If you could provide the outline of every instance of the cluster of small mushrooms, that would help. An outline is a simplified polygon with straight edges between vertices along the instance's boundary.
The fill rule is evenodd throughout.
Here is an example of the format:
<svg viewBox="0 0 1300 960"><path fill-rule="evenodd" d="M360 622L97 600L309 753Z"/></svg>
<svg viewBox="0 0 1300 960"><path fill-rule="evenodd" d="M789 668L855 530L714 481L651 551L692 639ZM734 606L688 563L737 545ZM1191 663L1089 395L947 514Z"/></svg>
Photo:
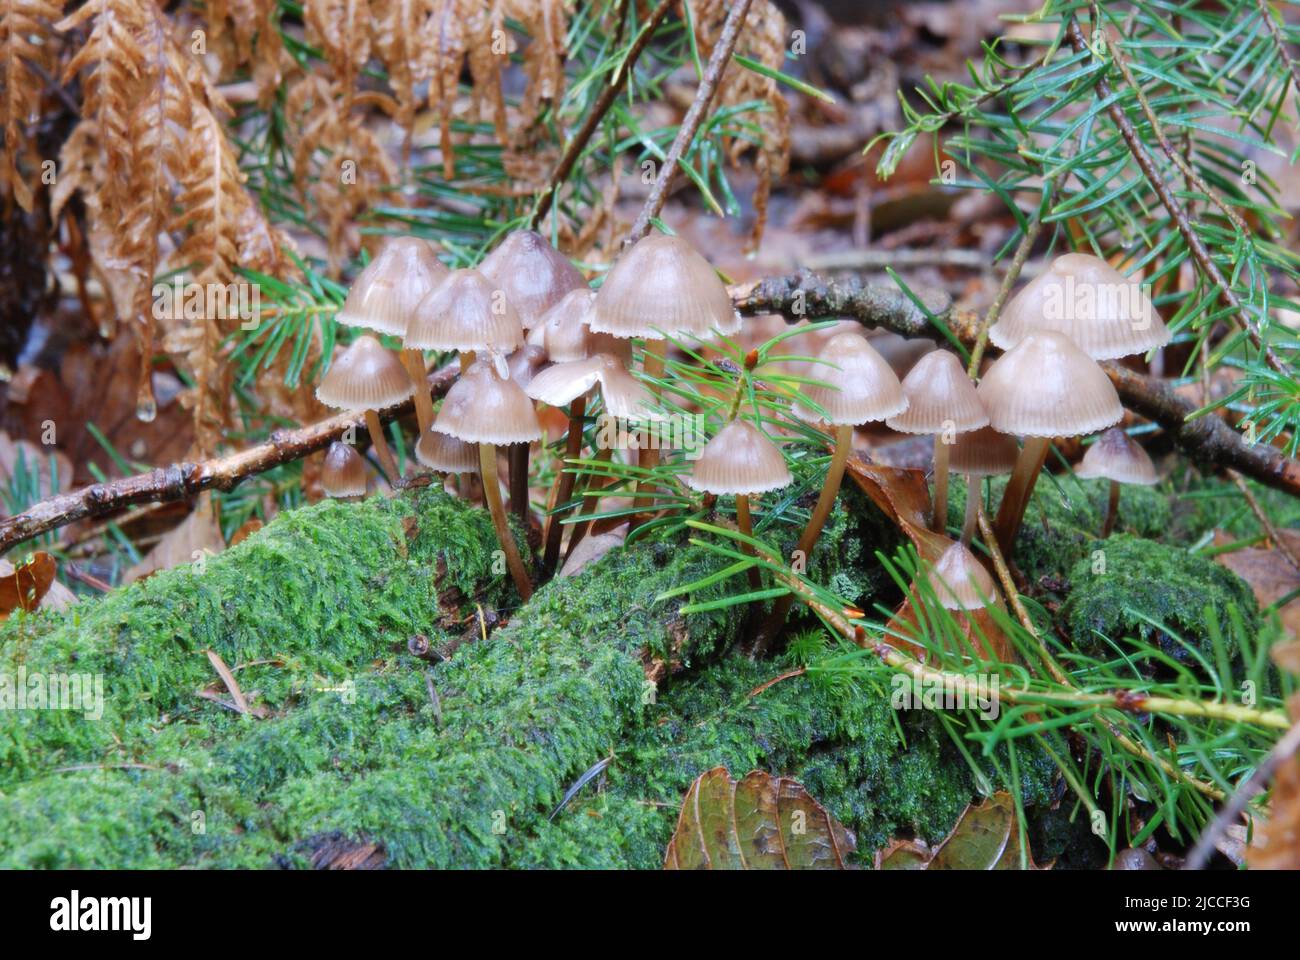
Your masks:
<svg viewBox="0 0 1300 960"><path fill-rule="evenodd" d="M358 276L338 316L339 323L402 339L400 356L370 333L361 334L333 362L317 388L318 399L331 407L363 415L376 459L391 484L401 479L381 427L378 412L414 396L419 435L414 456L425 468L446 476L477 472L513 581L524 599L533 591L529 571L510 532L498 477L498 447L506 448L510 505L522 519L528 514L528 449L544 435L533 401L563 410L569 421L563 456L568 463L583 456L584 425L597 402L606 416L643 423L670 416L661 400L667 345L736 334L742 321L710 263L681 238L654 233L626 249L594 292L580 272L536 232L511 232L477 269L447 269L424 239L393 238ZM789 401L790 416L826 430L831 456L819 495L793 556L809 557L836 500L858 425L882 422L895 431L934 437L933 530L946 536L949 475L962 474L967 483L966 516L960 532L926 573L938 598L950 610L974 610L997 600L993 582L971 549L983 478L1010 473L994 527L1004 552L1013 541L1053 438L1099 434L1076 472L1112 481L1102 536L1114 526L1120 483L1154 484L1157 472L1144 451L1116 426L1123 413L1116 390L1098 361L1142 354L1168 343L1169 333L1140 286L1095 256L1072 253L1058 258L1009 302L988 336L1004 352L974 384L953 352L938 348L919 358L901 380L867 335L838 328L826 338ZM760 377L751 352L719 429L684 473L669 473L712 508L718 497L733 497L739 532L752 537L755 500L794 481L779 439L787 432L768 410L746 409L745 379ZM366 492L366 466L350 445L335 442L328 452L321 484L331 497L358 497ZM561 469L551 492L551 514L543 536L542 571L555 572L563 534L557 512L573 502L576 471ZM459 354L460 374L435 412L427 382L426 352ZM587 498L570 530L569 554L583 536L594 497ZM779 598L760 633L780 629L792 598ZM653 511L653 493L643 480L636 507ZM640 377L633 370L633 339L645 343ZM641 450L641 467L654 467L658 451ZM617 454L595 444L594 461L607 461ZM751 584L760 585L759 570L750 568Z"/></svg>

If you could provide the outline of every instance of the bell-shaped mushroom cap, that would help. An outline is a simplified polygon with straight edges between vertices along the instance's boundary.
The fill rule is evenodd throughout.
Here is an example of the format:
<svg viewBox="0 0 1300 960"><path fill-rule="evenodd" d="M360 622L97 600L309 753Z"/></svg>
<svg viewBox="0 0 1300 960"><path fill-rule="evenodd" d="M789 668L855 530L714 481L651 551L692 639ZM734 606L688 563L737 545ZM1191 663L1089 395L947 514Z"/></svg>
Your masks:
<svg viewBox="0 0 1300 960"><path fill-rule="evenodd" d="M945 550L927 572L927 582L934 591L943 607L950 610L966 610L979 609L989 604L997 604L1000 598L992 577L969 549L963 543L955 542Z"/></svg>
<svg viewBox="0 0 1300 960"><path fill-rule="evenodd" d="M1012 437L998 432L990 426L966 433L958 434L949 451L949 468L951 472L982 477L1009 474L1013 472L1019 453L1019 448Z"/></svg>
<svg viewBox="0 0 1300 960"><path fill-rule="evenodd" d="M989 420L975 386L954 354L942 349L932 351L920 359L902 381L902 389L908 401L907 410L887 419L887 426L898 431L917 434L939 434L951 429L957 433L966 433L987 425Z"/></svg>
<svg viewBox="0 0 1300 960"><path fill-rule="evenodd" d="M704 447L695 463L691 474L682 478L694 490L717 495L751 495L781 488L793 481L780 449L758 429L746 421L737 419L724 426Z"/></svg>
<svg viewBox="0 0 1300 960"><path fill-rule="evenodd" d="M414 237L395 237L388 241L352 284L344 304L336 316L338 322L346 325L372 329L381 333L397 336L404 335L409 320L420 300L448 275L449 270L438 260L433 247L425 240Z"/></svg>
<svg viewBox="0 0 1300 960"><path fill-rule="evenodd" d="M1102 433L1088 449L1075 472L1075 476L1086 479L1102 478L1121 483L1147 486L1156 484L1159 478L1154 464L1145 450L1120 428L1114 427Z"/></svg>
<svg viewBox="0 0 1300 960"><path fill-rule="evenodd" d="M366 334L359 337L339 356L335 359L317 387L316 395L320 402L332 408L353 411L382 409L401 402L415 393L415 386L400 360L373 336Z"/></svg>
<svg viewBox="0 0 1300 960"><path fill-rule="evenodd" d="M546 366L548 358L544 348L526 343L507 358L507 365L510 378L522 387L526 388L536 374Z"/></svg>
<svg viewBox="0 0 1300 960"><path fill-rule="evenodd" d="M326 496L333 498L346 498L365 496L367 488L367 477L364 459L349 445L335 440L330 446L326 455L320 478L321 487Z"/></svg>
<svg viewBox="0 0 1300 960"><path fill-rule="evenodd" d="M616 356L625 364L631 361L631 343L627 340L621 340L608 334L592 332L589 325L590 314L596 293L585 287L570 292L544 315L538 325L529 335L530 343L536 333L541 332L541 343L551 361L557 363L571 362L604 353Z"/></svg>
<svg viewBox="0 0 1300 960"><path fill-rule="evenodd" d="M449 391L433 425L433 429L470 443L508 444L532 441L541 437L542 431L531 401L517 383L498 376L491 362L478 361L462 374Z"/></svg>
<svg viewBox="0 0 1300 960"><path fill-rule="evenodd" d="M625 370L618 358L604 354L585 359L553 365L537 374L527 386L528 395L549 405L559 407L570 403L599 383L606 413L610 416L622 419L661 420L665 416L657 411L654 396L641 382Z"/></svg>
<svg viewBox="0 0 1300 960"><path fill-rule="evenodd" d="M1126 277L1103 260L1088 254L1070 253L1055 259L1047 270L1035 278L1010 301L988 333L992 343L1006 350L1015 346L1031 333L1048 330L1063 333L1093 359L1112 359L1142 353L1169 343L1170 333L1137 279Z"/></svg>
<svg viewBox="0 0 1300 960"><path fill-rule="evenodd" d="M419 302L406 329L404 344L409 349L459 351L493 350L510 353L524 343L523 329L518 316L505 294L476 269L459 269L452 272Z"/></svg>
<svg viewBox="0 0 1300 960"><path fill-rule="evenodd" d="M543 315L569 292L588 287L582 273L538 233L528 230L517 230L510 233L479 265L479 270L494 287L503 291L507 300L512 304L525 328L530 329L537 325Z"/></svg>
<svg viewBox="0 0 1300 960"><path fill-rule="evenodd" d="M1040 437L1072 436L1094 433L1121 420L1123 410L1115 388L1102 368L1063 334L1051 332L1039 332L1030 334L993 364L986 372L978 388L992 427L1002 433Z"/></svg>
<svg viewBox="0 0 1300 960"><path fill-rule="evenodd" d="M415 455L417 460L426 467L439 472L457 474L477 471L480 466L478 451L476 446L444 433L436 432L431 428L421 436L415 447Z"/></svg>
<svg viewBox="0 0 1300 960"><path fill-rule="evenodd" d="M898 378L885 360L874 350L863 336L854 332L839 333L828 341L818 357L824 362L815 365L808 373L809 378L822 382L827 386L805 384L801 390L801 396L825 409L829 424L854 425L896 416L908 408L908 402ZM806 421L815 422L824 419L816 410L797 399L792 405L792 413Z"/></svg>
<svg viewBox="0 0 1300 960"><path fill-rule="evenodd" d="M595 299L590 324L592 331L625 338L663 339L667 337L689 336L701 339L711 337L715 331L728 336L740 329L740 319L712 265L681 237L653 234L642 238L624 253L609 272Z"/></svg>

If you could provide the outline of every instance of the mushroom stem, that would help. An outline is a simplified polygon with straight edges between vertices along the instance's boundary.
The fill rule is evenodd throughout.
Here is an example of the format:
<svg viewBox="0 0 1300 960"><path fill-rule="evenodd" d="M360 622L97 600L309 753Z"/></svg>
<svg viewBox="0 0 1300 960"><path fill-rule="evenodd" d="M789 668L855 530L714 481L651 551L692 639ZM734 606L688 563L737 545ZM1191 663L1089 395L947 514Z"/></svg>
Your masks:
<svg viewBox="0 0 1300 960"><path fill-rule="evenodd" d="M1101 532L1101 539L1108 538L1114 528L1117 516L1120 492L1120 483L1111 479L1109 489L1109 495Z"/></svg>
<svg viewBox="0 0 1300 960"><path fill-rule="evenodd" d="M942 533L946 530L947 517L949 474L949 445L944 438L944 433L938 433L934 439L934 505L932 523L933 529Z"/></svg>
<svg viewBox="0 0 1300 960"><path fill-rule="evenodd" d="M547 521L543 559L543 572L547 577L553 573L558 560L563 532L558 513L559 507L569 501L575 485L576 475L562 463L556 479L554 506L557 512L551 514ZM586 402L586 394L573 400L571 404L564 462L577 458L581 452Z"/></svg>
<svg viewBox="0 0 1300 960"><path fill-rule="evenodd" d="M531 597L533 588L507 521L498 481L496 459L497 455L495 445L482 442L479 446L480 471L484 493L500 546L504 552L509 570L521 599L525 601Z"/></svg>
<svg viewBox="0 0 1300 960"><path fill-rule="evenodd" d="M527 443L511 444L508 449L510 505L512 511L522 522L526 522L529 506L529 460L531 444Z"/></svg>
<svg viewBox="0 0 1300 960"><path fill-rule="evenodd" d="M740 533L748 537L753 537L749 499L747 495L739 494L736 498L737 521ZM748 571L748 580L751 588L756 590L761 588L761 576L757 566L751 566ZM755 556L753 548L745 542L741 547L745 554L751 557Z"/></svg>
<svg viewBox="0 0 1300 960"><path fill-rule="evenodd" d="M995 526L996 538L1003 555L1009 557L1027 505L1050 448L1051 437L1026 437L1012 474L1000 503Z"/></svg>
<svg viewBox="0 0 1300 960"><path fill-rule="evenodd" d="M964 522L961 534L961 543L968 546L972 539L977 520L979 505L982 494L978 480L974 475L966 474L966 501Z"/></svg>
<svg viewBox="0 0 1300 960"><path fill-rule="evenodd" d="M571 535L564 559L567 561L577 546L589 531L591 526L591 520L574 524L575 529ZM579 511L580 518L593 513L600 498L593 496L584 497L584 502ZM612 458L613 450L609 447L601 447L597 452L594 459L598 462L607 462ZM588 482L587 490L593 490L597 486L594 478Z"/></svg>
<svg viewBox="0 0 1300 960"><path fill-rule="evenodd" d="M433 404L428 385L426 368L421 351L410 349L402 349L401 354L402 361L415 386L414 402L421 438L429 430L434 418Z"/></svg>
<svg viewBox="0 0 1300 960"><path fill-rule="evenodd" d="M656 380L663 378L667 347L667 341L663 339L646 341L643 363L643 373L648 377ZM654 470L659 464L659 450L656 444L640 449L638 456L639 466L646 470ZM648 480L640 480L637 485L637 497L634 504L639 511L648 510L654 499L644 495L653 489ZM638 513L631 516L629 523L629 533L636 529L643 517ZM649 388L656 401L661 397L661 390L657 384L651 384Z"/></svg>
<svg viewBox="0 0 1300 960"><path fill-rule="evenodd" d="M808 523L801 534L794 553L805 565L835 502L852 446L853 425L845 424L835 426L835 446L830 465L817 503ZM760 655L768 649L785 622L794 598L792 593L777 599L770 613L760 628L753 644L754 655Z"/></svg>
<svg viewBox="0 0 1300 960"><path fill-rule="evenodd" d="M400 476L394 457L385 439L377 411L368 408L365 412L365 424L371 440L372 447L388 482L391 486Z"/></svg>

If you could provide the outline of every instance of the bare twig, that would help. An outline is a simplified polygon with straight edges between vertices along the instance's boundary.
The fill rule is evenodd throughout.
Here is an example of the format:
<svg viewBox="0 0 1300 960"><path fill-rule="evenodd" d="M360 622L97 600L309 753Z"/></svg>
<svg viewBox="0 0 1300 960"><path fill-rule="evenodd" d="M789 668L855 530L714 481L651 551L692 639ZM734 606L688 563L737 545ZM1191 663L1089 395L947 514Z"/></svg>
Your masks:
<svg viewBox="0 0 1300 960"><path fill-rule="evenodd" d="M1268 29L1279 54L1288 68L1292 78L1292 86L1297 98L1300 99L1300 65L1287 48L1286 40L1281 31L1281 25L1279 21L1281 14L1274 16L1277 12L1267 0L1256 0L1256 4L1260 10L1264 21Z"/></svg>
<svg viewBox="0 0 1300 960"><path fill-rule="evenodd" d="M1230 469L1227 473L1242 494L1251 510L1277 549L1294 569L1300 573L1300 562L1288 542L1284 539L1246 483L1241 474Z"/></svg>
<svg viewBox="0 0 1300 960"><path fill-rule="evenodd" d="M591 138L607 113L624 88L638 58L673 5L674 0L661 0L640 31L614 74L602 89L597 99L588 112L581 127L569 142L550 179L550 187L538 197L530 219L530 227L535 230L550 210L559 191L568 178Z"/></svg>
<svg viewBox="0 0 1300 960"><path fill-rule="evenodd" d="M0 553L45 532L86 518L101 517L136 504L187 500L205 489L229 490L248 477L307 456L339 438L350 427L365 428L360 414L341 414L301 428L275 431L268 441L233 454L201 462L183 462L142 474L96 484L42 501L23 512L0 520ZM442 396L454 381L458 368L453 365L435 372L429 380L433 395ZM381 421L387 422L412 412L412 399L379 412Z"/></svg>
<svg viewBox="0 0 1300 960"><path fill-rule="evenodd" d="M1098 100L1110 101L1107 110L1144 176L1176 225L1202 275L1218 288L1222 297L1232 309L1238 323L1269 366L1278 372L1290 374L1288 365L1274 353L1255 322L1203 242L1187 214L1164 178L1120 102L1112 99L1113 91L1107 79L1102 75L1095 84ZM1072 46L1078 52L1091 49L1077 22L1072 21L1068 29ZM1169 141L1161 135L1157 138L1163 140L1162 149Z"/></svg>
<svg viewBox="0 0 1300 960"><path fill-rule="evenodd" d="M659 215L667 198L681 160L691 145L701 124L708 112L724 71L729 62L753 0L733 0L721 33L714 47L694 98L665 157L664 163L644 204L625 242L629 245L646 236L649 231L651 220Z"/></svg>

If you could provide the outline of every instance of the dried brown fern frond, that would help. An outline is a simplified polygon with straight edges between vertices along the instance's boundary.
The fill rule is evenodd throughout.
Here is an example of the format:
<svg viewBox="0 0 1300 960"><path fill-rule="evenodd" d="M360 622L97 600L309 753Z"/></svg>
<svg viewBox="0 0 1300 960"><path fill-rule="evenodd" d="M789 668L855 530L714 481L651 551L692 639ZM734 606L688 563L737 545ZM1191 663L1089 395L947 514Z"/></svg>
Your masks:
<svg viewBox="0 0 1300 960"><path fill-rule="evenodd" d="M283 45L279 27L280 6L277 0L207 0L202 11L207 25L209 46L220 57L224 76L242 68L248 69L257 88L259 108L268 109L283 78Z"/></svg>
<svg viewBox="0 0 1300 960"><path fill-rule="evenodd" d="M32 142L28 128L39 116L44 81L37 70L50 74L54 72L58 49L52 24L60 17L60 4L54 0L0 0L0 109L3 113L3 148L0 152L0 196L11 192L20 206L30 214L33 203L32 183L41 159L32 155Z"/></svg>
<svg viewBox="0 0 1300 960"><path fill-rule="evenodd" d="M776 81L733 63L725 72L714 102L716 109L756 100L765 102L771 109L753 115L761 134L761 142L756 145L748 139L731 138L726 147L731 164L737 164L744 153L754 149L758 179L754 196L755 220L750 246L757 246L765 227L772 182L787 172L790 152L790 128L789 105ZM771 0L754 0L736 45L736 53L757 61L774 70L779 70L784 59L787 31L785 18ZM696 37L701 57L707 57L719 37L730 5L723 0L700 0L694 8Z"/></svg>
<svg viewBox="0 0 1300 960"><path fill-rule="evenodd" d="M544 102L558 102L563 95L565 83L566 40L568 25L565 0L511 0L509 15L523 25L530 39L523 51L523 65L527 80L524 98L520 108L522 124L526 128L536 122Z"/></svg>
<svg viewBox="0 0 1300 960"><path fill-rule="evenodd" d="M375 51L385 66L397 105L394 118L406 133L403 150L404 156L409 156L410 139L419 102L417 87L430 80L433 75L436 57L435 48L431 41L431 30L437 0L373 0Z"/></svg>
<svg viewBox="0 0 1300 960"><path fill-rule="evenodd" d="M449 180L456 176L451 124L457 112L460 75L468 62L472 81L467 117L492 122L498 143L508 142L508 127L504 96L501 88L502 74L517 44L505 27L504 0L433 0L433 11L428 21L427 38L421 38L434 53L429 88L429 104L439 123L444 175Z"/></svg>
<svg viewBox="0 0 1300 960"><path fill-rule="evenodd" d="M317 218L325 224L331 271L337 277L346 254L359 246L357 238L348 234L356 218L374 204L383 189L396 183L397 175L393 162L373 132L365 126L364 117L347 108L356 105L355 99L315 72L299 79L291 88L286 98L285 111L294 158L294 179Z"/></svg>
<svg viewBox="0 0 1300 960"><path fill-rule="evenodd" d="M303 17L309 41L320 47L333 72L333 78L343 97L345 108L349 107L357 88L357 76L370 57L372 16L368 0L306 0L303 7Z"/></svg>

